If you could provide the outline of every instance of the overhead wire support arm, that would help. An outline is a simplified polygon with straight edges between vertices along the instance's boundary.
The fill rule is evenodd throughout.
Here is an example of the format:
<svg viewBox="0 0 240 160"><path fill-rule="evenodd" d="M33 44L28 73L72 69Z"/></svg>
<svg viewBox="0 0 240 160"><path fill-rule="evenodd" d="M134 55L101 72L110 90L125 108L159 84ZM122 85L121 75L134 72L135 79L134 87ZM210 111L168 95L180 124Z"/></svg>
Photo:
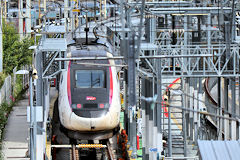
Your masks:
<svg viewBox="0 0 240 160"><path fill-rule="evenodd" d="M236 121L240 121L240 119L238 118L227 117L223 116L210 113L194 109L189 108L185 108L181 106L176 106L166 105L166 107L176 108L181 109L187 111L201 113L199 114L207 115L212 117L216 117L222 119L226 119ZM154 101L153 98L154 97L143 97L142 95L141 99L150 103ZM158 104L161 102L159 101L155 101L156 104Z"/></svg>
<svg viewBox="0 0 240 160"><path fill-rule="evenodd" d="M170 58L181 58L198 57L211 57L214 55L210 54L206 54L204 55L162 55L146 56L140 56L137 58L135 59L144 59L146 58L153 59ZM107 60L111 59L115 60L120 59L124 59L124 56L117 56L115 57L89 57L73 58L55 58L55 61L71 61L88 60Z"/></svg>

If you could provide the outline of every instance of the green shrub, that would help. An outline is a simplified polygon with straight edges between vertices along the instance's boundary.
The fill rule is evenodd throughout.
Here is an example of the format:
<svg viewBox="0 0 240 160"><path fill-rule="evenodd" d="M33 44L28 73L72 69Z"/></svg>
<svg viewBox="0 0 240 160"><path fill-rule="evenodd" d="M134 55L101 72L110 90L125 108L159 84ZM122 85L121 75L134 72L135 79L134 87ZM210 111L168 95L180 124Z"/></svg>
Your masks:
<svg viewBox="0 0 240 160"><path fill-rule="evenodd" d="M29 64L31 64L32 60L32 50L27 49L32 45L34 44L34 42L33 38L29 38L27 37L21 40L20 39L19 34L18 36L17 31L13 25L13 24L4 22L3 25L3 62L4 60L3 67L3 71L7 74L9 75L12 74L12 70L17 66L17 68L19 68L24 65Z"/></svg>
<svg viewBox="0 0 240 160"><path fill-rule="evenodd" d="M4 83L6 76L4 73L0 73L0 89Z"/></svg>

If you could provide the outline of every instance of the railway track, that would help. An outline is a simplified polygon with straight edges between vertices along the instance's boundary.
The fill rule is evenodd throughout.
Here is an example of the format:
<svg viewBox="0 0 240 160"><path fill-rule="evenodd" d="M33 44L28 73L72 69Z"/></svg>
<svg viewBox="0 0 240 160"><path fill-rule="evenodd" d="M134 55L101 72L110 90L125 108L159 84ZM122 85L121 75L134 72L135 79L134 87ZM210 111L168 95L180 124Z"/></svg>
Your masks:
<svg viewBox="0 0 240 160"><path fill-rule="evenodd" d="M69 154L69 160L84 160L86 159L91 160L95 159L96 160L117 160L117 157L114 151L109 139L103 142L107 144L80 144L74 145L76 144L68 145L70 144L64 145L52 145L51 148L58 149L68 149L68 153L65 154Z"/></svg>
<svg viewBox="0 0 240 160"><path fill-rule="evenodd" d="M115 146L115 142L117 143L116 139L114 137L110 139L102 140L98 142L94 143L94 141L79 140L70 142L68 137L60 131L60 125L58 115L58 108L56 107L57 103L57 100L56 100L53 115L52 128L52 137L54 137L50 143L51 153L52 160L86 160L117 160L118 155L117 157L115 150L116 150ZM74 143L74 145L72 144L70 143Z"/></svg>

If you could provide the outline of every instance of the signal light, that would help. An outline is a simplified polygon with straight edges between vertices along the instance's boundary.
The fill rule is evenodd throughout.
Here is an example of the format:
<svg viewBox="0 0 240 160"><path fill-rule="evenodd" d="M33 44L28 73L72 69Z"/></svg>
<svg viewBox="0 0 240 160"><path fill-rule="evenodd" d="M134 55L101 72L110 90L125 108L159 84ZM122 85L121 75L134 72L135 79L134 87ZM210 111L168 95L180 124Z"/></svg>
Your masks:
<svg viewBox="0 0 240 160"><path fill-rule="evenodd" d="M77 108L79 109L83 106L81 104L77 104Z"/></svg>
<svg viewBox="0 0 240 160"><path fill-rule="evenodd" d="M100 109L101 108L104 108L105 105L103 104L99 104Z"/></svg>

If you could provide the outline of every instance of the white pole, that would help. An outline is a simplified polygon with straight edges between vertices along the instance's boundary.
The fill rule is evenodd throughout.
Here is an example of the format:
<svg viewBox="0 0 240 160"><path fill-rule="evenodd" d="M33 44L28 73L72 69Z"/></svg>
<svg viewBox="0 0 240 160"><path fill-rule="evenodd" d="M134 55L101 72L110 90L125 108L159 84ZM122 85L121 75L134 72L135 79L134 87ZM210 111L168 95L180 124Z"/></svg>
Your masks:
<svg viewBox="0 0 240 160"><path fill-rule="evenodd" d="M68 18L68 7L69 1L68 0L64 0L64 12L65 24L65 28L67 33L68 31L68 22L67 24Z"/></svg>
<svg viewBox="0 0 240 160"><path fill-rule="evenodd" d="M104 11L104 17L106 20L107 16L107 8L106 4L107 6L106 0L104 0L104 8L105 6Z"/></svg>
<svg viewBox="0 0 240 160"><path fill-rule="evenodd" d="M3 69L2 64L2 59L3 55L2 57L3 53L3 48L2 44L3 46L2 41L2 26L3 28L2 19L2 7L0 10L1 14L0 12L0 72L2 72L2 67Z"/></svg>
<svg viewBox="0 0 240 160"><path fill-rule="evenodd" d="M19 10L18 16L19 20L19 28L20 40L24 39L23 38L23 11L22 13L23 7L23 1L21 0L17 1L19 2L18 6Z"/></svg>
<svg viewBox="0 0 240 160"><path fill-rule="evenodd" d="M6 20L7 16L7 0L5 0L4 5L5 9L4 7L4 17Z"/></svg>
<svg viewBox="0 0 240 160"><path fill-rule="evenodd" d="M31 33L31 0L26 0L26 32L29 37Z"/></svg>
<svg viewBox="0 0 240 160"><path fill-rule="evenodd" d="M44 0L43 4L44 6L44 12L45 14L47 10L46 9L46 0ZM60 9L61 9L61 8L60 7Z"/></svg>

